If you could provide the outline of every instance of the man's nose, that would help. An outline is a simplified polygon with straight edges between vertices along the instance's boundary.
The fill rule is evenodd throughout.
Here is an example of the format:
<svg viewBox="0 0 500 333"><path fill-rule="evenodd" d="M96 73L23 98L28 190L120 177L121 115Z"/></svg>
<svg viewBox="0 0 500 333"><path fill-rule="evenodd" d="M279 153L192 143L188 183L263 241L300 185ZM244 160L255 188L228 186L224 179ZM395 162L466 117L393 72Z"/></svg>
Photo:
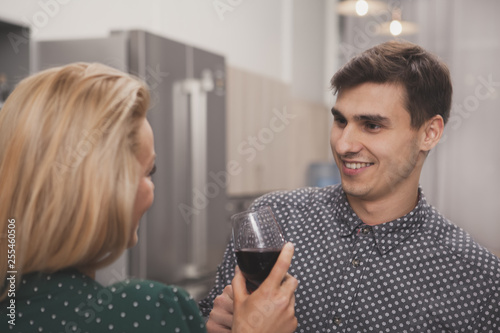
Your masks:
<svg viewBox="0 0 500 333"><path fill-rule="evenodd" d="M352 126L347 125L347 126L343 128L341 133L337 137L336 141L334 143L336 152L341 155L350 155L358 153L361 151L362 147L360 136L357 130Z"/></svg>

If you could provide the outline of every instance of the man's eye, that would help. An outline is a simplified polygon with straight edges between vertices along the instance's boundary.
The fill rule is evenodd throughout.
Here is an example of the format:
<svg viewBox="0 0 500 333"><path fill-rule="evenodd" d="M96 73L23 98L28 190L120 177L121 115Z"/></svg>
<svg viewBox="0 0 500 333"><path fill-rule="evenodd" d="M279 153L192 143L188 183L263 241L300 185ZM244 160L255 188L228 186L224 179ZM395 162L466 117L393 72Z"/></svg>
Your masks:
<svg viewBox="0 0 500 333"><path fill-rule="evenodd" d="M340 118L336 117L335 116L334 121L340 125L344 125L348 122L343 118Z"/></svg>
<svg viewBox="0 0 500 333"><path fill-rule="evenodd" d="M368 129L373 131L374 130L378 130L382 127L378 124L374 123L367 123L366 126Z"/></svg>

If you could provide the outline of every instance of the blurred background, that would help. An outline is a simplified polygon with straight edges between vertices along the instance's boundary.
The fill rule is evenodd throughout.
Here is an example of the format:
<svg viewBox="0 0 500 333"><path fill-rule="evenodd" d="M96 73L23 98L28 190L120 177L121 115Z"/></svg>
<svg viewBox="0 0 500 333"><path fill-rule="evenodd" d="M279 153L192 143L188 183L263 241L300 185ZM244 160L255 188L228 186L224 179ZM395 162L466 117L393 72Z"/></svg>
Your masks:
<svg viewBox="0 0 500 333"><path fill-rule="evenodd" d="M138 76L148 83L152 92L152 107L148 117L155 133L158 172L154 176L156 191L155 203L141 223L139 245L126 253L114 265L99 272L98 279L106 284L131 276L154 279L183 286L197 298L203 297L209 287L230 235L229 216L248 207L252 200L266 192L308 186L324 186L340 182L329 146L329 132L332 120L329 111L335 100L329 88L329 80L336 70L354 55L381 42L393 39L405 39L421 45L439 56L450 66L454 85L452 114L442 141L430 154L425 165L421 183L428 200L453 222L466 230L483 246L500 256L500 131L496 128L500 121L500 39L499 2L494 0L400 0L396 1L276 0L142 0L0 0L0 106L19 80L42 69L75 61L98 61Z"/></svg>

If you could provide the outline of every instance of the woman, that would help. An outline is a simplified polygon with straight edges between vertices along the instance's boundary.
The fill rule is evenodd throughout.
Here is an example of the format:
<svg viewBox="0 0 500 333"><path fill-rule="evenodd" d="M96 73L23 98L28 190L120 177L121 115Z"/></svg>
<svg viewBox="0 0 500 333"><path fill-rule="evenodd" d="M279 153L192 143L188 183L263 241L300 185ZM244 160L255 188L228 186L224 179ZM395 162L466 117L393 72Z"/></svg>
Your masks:
<svg viewBox="0 0 500 333"><path fill-rule="evenodd" d="M184 290L151 281L125 281L106 288L94 280L95 270L113 262L125 249L135 245L140 218L153 202L155 188L150 178L156 169L153 134L146 117L150 95L144 83L121 72L102 65L79 63L47 70L23 80L7 100L0 113L0 279L1 332L100 332L104 331L133 332L205 332L205 325L194 302ZM234 332L292 332L296 326L293 294L298 281L286 274L294 250L289 244L283 251L274 270L258 291L249 296L245 289L244 279L238 271L234 280ZM272 304L271 311L259 312L263 304Z"/></svg>

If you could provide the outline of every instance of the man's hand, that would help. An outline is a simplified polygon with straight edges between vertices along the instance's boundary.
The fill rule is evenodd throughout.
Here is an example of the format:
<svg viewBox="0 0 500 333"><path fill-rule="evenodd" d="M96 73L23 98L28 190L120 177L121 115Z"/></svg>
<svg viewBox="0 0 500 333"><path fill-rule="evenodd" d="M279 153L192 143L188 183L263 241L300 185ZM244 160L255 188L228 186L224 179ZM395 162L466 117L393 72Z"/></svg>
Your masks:
<svg viewBox="0 0 500 333"><path fill-rule="evenodd" d="M294 292L297 288L298 282L296 279L287 273L293 256L294 249L292 243L287 243L283 248L279 257L271 272L265 281L250 295L246 288L245 279L237 266L235 277L232 282L233 290L234 309L233 332L242 333L287 333L294 332L297 326L297 321L294 310L295 300Z"/></svg>
<svg viewBox="0 0 500 333"><path fill-rule="evenodd" d="M210 333L220 333L231 332L231 329L233 321L233 289L232 285L229 285L224 288L223 293L215 298L213 308L209 315L209 319L206 324L207 332Z"/></svg>

